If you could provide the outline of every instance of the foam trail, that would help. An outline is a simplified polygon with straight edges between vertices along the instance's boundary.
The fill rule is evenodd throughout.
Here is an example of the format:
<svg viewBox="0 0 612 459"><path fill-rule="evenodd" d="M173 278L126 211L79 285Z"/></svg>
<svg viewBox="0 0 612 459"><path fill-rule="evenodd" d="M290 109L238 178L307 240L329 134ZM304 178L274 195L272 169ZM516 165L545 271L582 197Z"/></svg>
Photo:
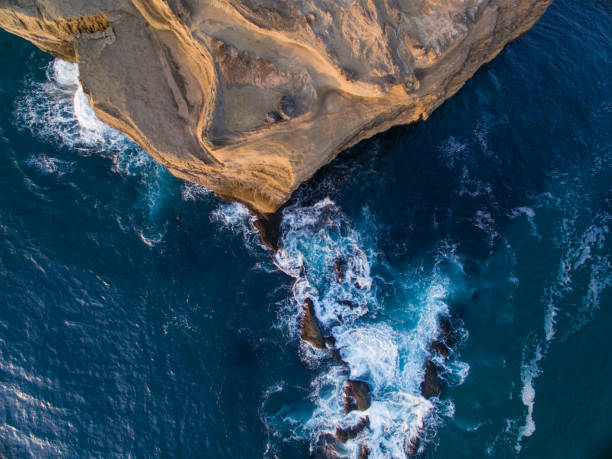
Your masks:
<svg viewBox="0 0 612 459"><path fill-rule="evenodd" d="M557 237L555 245L562 251L556 274L544 289L542 300L544 307L544 317L543 324L544 338L535 347L532 358L528 360L526 356L529 344L524 349L520 375L522 384L521 399L527 411L523 425L519 427L516 440L515 451L520 452L524 438L532 436L537 429L533 418L536 396L535 381L541 374L539 363L546 355L559 329L565 328L565 333L560 336L562 341L586 325L599 305L600 295L612 285L611 263L609 261L606 239L612 217L606 212L598 212L587 219L575 207L575 190L563 184L562 189L568 195L561 199L555 199L551 194L543 195L545 203L552 203L563 211L564 217L556 228ZM586 273L590 276L588 286L579 302L572 297L577 294L575 278ZM526 215L533 229L533 235L538 237L534 221L535 213L531 208L518 208L514 214L515 217L522 214Z"/></svg>
<svg viewBox="0 0 612 459"><path fill-rule="evenodd" d="M50 157L44 154L30 156L25 162L29 166L35 168L43 174L54 174L60 176L70 172L73 170L74 163L56 158Z"/></svg>
<svg viewBox="0 0 612 459"><path fill-rule="evenodd" d="M521 395L521 399L523 403L527 408L524 425L519 428L515 450L520 453L521 447L521 443L524 438L532 436L536 432L536 427L533 416L536 392L535 393L534 381L541 372L538 365L543 356L541 348L538 344L535 350L533 358L526 362L524 361L521 367L521 380L523 384Z"/></svg>

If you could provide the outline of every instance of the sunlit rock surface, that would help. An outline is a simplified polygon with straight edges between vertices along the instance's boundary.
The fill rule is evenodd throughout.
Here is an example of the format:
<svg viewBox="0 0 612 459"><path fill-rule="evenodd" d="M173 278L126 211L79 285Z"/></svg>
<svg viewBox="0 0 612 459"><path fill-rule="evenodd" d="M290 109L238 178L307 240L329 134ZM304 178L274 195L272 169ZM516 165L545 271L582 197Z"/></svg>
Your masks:
<svg viewBox="0 0 612 459"><path fill-rule="evenodd" d="M480 66L495 57L505 44L527 31L553 0L88 0L0 0L0 26L62 59L78 62L82 85L99 119L128 135L177 176L210 188L223 198L239 201L261 214L275 212L289 197L291 192L344 149L391 126L424 119L445 100L454 94Z"/></svg>

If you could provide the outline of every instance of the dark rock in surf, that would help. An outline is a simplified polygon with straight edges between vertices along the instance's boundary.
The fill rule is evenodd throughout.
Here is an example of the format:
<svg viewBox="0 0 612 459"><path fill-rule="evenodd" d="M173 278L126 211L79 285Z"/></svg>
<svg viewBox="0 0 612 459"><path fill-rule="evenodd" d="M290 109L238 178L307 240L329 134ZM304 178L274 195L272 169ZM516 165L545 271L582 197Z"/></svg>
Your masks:
<svg viewBox="0 0 612 459"><path fill-rule="evenodd" d="M324 338L325 342L329 351L330 355L334 360L338 364L348 367L348 363L342 359L340 352L335 346L336 342L335 338L332 336L328 336Z"/></svg>
<svg viewBox="0 0 612 459"><path fill-rule="evenodd" d="M310 298L306 298L304 305L304 312L300 323L301 333L300 335L301 339L307 342L316 349L325 349L325 342L318 319L316 317L314 309L314 304Z"/></svg>
<svg viewBox="0 0 612 459"><path fill-rule="evenodd" d="M348 363L342 359L342 358L338 349L334 348L333 348L329 350L331 356L334 360L337 363L344 366L348 367Z"/></svg>
<svg viewBox="0 0 612 459"><path fill-rule="evenodd" d="M334 268L336 275L338 283L342 283L344 280L348 266L346 261L345 260L341 258L337 258L334 264Z"/></svg>
<svg viewBox="0 0 612 459"><path fill-rule="evenodd" d="M444 342L448 348L452 348L459 340L459 336L453 327L451 321L447 318L444 317L439 319L440 332L440 336L439 340Z"/></svg>
<svg viewBox="0 0 612 459"><path fill-rule="evenodd" d="M408 457L413 457L418 455L418 451L420 444L420 438L419 436L415 436L407 439L405 443L404 448L406 453Z"/></svg>
<svg viewBox="0 0 612 459"><path fill-rule="evenodd" d="M452 329L452 327L449 319L445 317L441 317L439 320L440 331L442 335L447 335L451 333Z"/></svg>
<svg viewBox="0 0 612 459"><path fill-rule="evenodd" d="M336 342L335 338L332 336L328 336L324 338L324 340L326 344L329 348L333 348L335 346Z"/></svg>
<svg viewBox="0 0 612 459"><path fill-rule="evenodd" d="M358 289L363 289L365 286L362 285L357 281L354 282L354 287Z"/></svg>
<svg viewBox="0 0 612 459"><path fill-rule="evenodd" d="M441 380L439 376L439 369L437 365L432 361L428 360L426 364L424 379L420 386L421 392L424 397L428 399L439 395L441 387Z"/></svg>
<svg viewBox="0 0 612 459"><path fill-rule="evenodd" d="M341 443L345 443L348 439L354 439L361 432L365 429L369 427L370 424L368 415L361 418L359 422L355 425L344 428L340 427L336 427L336 437Z"/></svg>
<svg viewBox="0 0 612 459"><path fill-rule="evenodd" d="M345 413L348 413L354 410L358 409L357 403L355 399L350 397L345 397L344 410Z"/></svg>
<svg viewBox="0 0 612 459"><path fill-rule="evenodd" d="M345 413L355 410L365 411L370 407L371 403L370 390L369 386L366 382L358 380L352 380L348 379L344 387L345 401L345 405L344 409Z"/></svg>
<svg viewBox="0 0 612 459"><path fill-rule="evenodd" d="M358 307L358 304L353 301L349 300L340 300L339 303L350 308L350 309L354 309Z"/></svg>
<svg viewBox="0 0 612 459"><path fill-rule="evenodd" d="M442 341L436 340L431 343L430 348L431 350L436 352L440 354L442 356L446 358L449 354L449 348Z"/></svg>
<svg viewBox="0 0 612 459"><path fill-rule="evenodd" d="M451 348L455 346L458 342L459 341L459 337L456 331L453 330L448 334L444 337L444 342L446 343L447 347Z"/></svg>
<svg viewBox="0 0 612 459"><path fill-rule="evenodd" d="M281 227L282 219L282 208L277 211L277 212L263 216L260 215L253 223L254 227L258 230L262 243L272 250L277 251L279 247L279 241L282 235Z"/></svg>
<svg viewBox="0 0 612 459"><path fill-rule="evenodd" d="M301 333L300 334L301 339L307 342L314 348L322 350L328 350L332 358L340 365L347 366L347 364L341 357L339 350L334 347L336 342L335 338L332 336L324 336L321 327L314 310L314 305L311 298L306 298L304 305L304 310L302 318L300 322Z"/></svg>
<svg viewBox="0 0 612 459"><path fill-rule="evenodd" d="M359 445L358 455L358 459L368 459L370 454L370 449L367 443L363 443Z"/></svg>
<svg viewBox="0 0 612 459"><path fill-rule="evenodd" d="M343 457L338 452L340 445L337 438L332 434L327 432L319 435L316 441L311 447L310 456L311 459L339 459Z"/></svg>

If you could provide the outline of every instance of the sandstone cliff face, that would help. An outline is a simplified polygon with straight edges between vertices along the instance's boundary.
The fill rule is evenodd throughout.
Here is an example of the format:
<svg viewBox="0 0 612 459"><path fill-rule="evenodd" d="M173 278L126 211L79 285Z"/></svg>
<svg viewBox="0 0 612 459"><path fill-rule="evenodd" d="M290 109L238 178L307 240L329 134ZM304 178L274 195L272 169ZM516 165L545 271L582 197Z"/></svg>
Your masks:
<svg viewBox="0 0 612 459"><path fill-rule="evenodd" d="M289 197L291 192L344 149L390 126L424 119L445 100L454 94L481 65L490 60L509 42L528 30L553 0L55 0L0 0L0 26L62 59L78 62L82 86L100 120L127 134L178 177L207 186L223 198L240 201L261 214L275 212Z"/></svg>

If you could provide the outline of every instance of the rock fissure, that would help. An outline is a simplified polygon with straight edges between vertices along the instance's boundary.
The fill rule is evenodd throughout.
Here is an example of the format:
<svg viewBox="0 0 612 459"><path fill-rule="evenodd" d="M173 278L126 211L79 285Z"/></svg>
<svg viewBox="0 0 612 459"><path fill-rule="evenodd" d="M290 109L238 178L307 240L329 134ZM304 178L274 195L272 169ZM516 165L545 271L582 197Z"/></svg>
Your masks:
<svg viewBox="0 0 612 459"><path fill-rule="evenodd" d="M298 0L288 3L271 0L228 0L213 2L201 0L99 0L84 2L73 0L0 0L0 26L62 59L79 63L80 79L98 117L128 135L177 176L210 188L222 198L244 203L260 215L275 213L289 198L292 192L344 149L392 126L424 119L445 100L452 96L479 67L493 58L509 42L519 37L540 17L552 0L441 0L331 3L324 0Z"/></svg>

